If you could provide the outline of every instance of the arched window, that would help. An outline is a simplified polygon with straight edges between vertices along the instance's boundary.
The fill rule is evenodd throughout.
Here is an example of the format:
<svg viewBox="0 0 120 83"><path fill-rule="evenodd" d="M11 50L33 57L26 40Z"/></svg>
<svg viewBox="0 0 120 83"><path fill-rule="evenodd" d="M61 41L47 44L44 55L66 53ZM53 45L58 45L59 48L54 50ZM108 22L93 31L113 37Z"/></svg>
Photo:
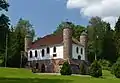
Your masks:
<svg viewBox="0 0 120 83"><path fill-rule="evenodd" d="M76 53L79 53L79 49L80 48L76 47Z"/></svg>
<svg viewBox="0 0 120 83"><path fill-rule="evenodd" d="M78 55L78 60L81 60L81 57L82 56Z"/></svg>
<svg viewBox="0 0 120 83"><path fill-rule="evenodd" d="M50 48L48 46L47 48L46 51L47 49L47 54L51 53L50 52Z"/></svg>
<svg viewBox="0 0 120 83"><path fill-rule="evenodd" d="M30 51L30 58L32 58L32 51Z"/></svg>
<svg viewBox="0 0 120 83"><path fill-rule="evenodd" d="M38 56L37 51L36 49L35 51L35 57L37 57Z"/></svg>
<svg viewBox="0 0 120 83"><path fill-rule="evenodd" d="M83 48L81 48L81 54L83 54Z"/></svg>
<svg viewBox="0 0 120 83"><path fill-rule="evenodd" d="M46 56L45 55L45 52L43 48L42 50L42 57Z"/></svg>
<svg viewBox="0 0 120 83"><path fill-rule="evenodd" d="M53 52L56 52L56 47L54 47L53 50Z"/></svg>

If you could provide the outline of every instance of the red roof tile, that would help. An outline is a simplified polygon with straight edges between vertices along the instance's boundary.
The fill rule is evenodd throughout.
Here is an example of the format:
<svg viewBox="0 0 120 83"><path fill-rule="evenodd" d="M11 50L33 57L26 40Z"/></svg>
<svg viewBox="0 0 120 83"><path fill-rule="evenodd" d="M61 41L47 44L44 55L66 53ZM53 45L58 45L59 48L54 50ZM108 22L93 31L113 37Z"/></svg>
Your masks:
<svg viewBox="0 0 120 83"><path fill-rule="evenodd" d="M31 45L30 44L30 49L35 49L40 47L41 46L45 46L57 44L61 44L63 41L63 35L64 34L60 33L56 35L50 34L52 35L48 35L42 38L41 38L35 42ZM72 38L72 43L74 43L82 46L79 41L74 38Z"/></svg>
<svg viewBox="0 0 120 83"><path fill-rule="evenodd" d="M48 35L42 38L41 38L35 42L31 45L30 44L30 49L35 49L40 47L41 46L46 46L51 45L58 44L62 43L63 39L63 35L61 34L54 35L50 34L52 35Z"/></svg>

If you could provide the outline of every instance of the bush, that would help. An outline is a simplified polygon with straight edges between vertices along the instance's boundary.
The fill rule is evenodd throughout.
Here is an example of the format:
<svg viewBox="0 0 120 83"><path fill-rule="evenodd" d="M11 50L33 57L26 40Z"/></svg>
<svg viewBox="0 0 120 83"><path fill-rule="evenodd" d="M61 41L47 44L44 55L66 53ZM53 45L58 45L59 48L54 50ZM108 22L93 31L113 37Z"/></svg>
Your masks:
<svg viewBox="0 0 120 83"><path fill-rule="evenodd" d="M118 78L120 78L120 58L117 59L119 60L115 61L117 62L113 64L111 72L113 74Z"/></svg>
<svg viewBox="0 0 120 83"><path fill-rule="evenodd" d="M98 77L97 78L101 76L102 76L102 68L100 64L96 61L95 61L91 64L90 68L89 72L90 70L90 75L94 77Z"/></svg>
<svg viewBox="0 0 120 83"><path fill-rule="evenodd" d="M60 71L61 75L71 75L72 73L71 68L68 62L64 62L64 63Z"/></svg>
<svg viewBox="0 0 120 83"><path fill-rule="evenodd" d="M86 73L85 67L84 64L80 64L80 74L85 75Z"/></svg>
<svg viewBox="0 0 120 83"><path fill-rule="evenodd" d="M110 62L106 60L99 60L98 62L101 66L103 70L110 70L110 66L111 66Z"/></svg>
<svg viewBox="0 0 120 83"><path fill-rule="evenodd" d="M111 74L114 74L114 69L115 71L114 67L115 69L115 63L114 63L111 68Z"/></svg>

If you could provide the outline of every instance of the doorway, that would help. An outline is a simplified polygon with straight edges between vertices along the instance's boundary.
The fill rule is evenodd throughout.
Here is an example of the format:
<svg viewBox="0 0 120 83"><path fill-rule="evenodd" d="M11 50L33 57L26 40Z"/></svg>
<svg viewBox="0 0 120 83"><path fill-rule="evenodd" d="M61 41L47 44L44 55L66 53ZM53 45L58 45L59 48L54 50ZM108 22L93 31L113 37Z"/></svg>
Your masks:
<svg viewBox="0 0 120 83"><path fill-rule="evenodd" d="M41 72L44 73L45 73L45 65L43 63L41 66Z"/></svg>

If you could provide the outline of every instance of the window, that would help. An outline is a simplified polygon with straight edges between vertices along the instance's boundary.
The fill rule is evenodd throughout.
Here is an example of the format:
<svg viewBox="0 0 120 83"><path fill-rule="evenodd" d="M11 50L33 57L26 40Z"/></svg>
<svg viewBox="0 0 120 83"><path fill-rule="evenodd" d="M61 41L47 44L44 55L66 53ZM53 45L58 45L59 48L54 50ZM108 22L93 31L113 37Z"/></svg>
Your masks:
<svg viewBox="0 0 120 83"><path fill-rule="evenodd" d="M30 51L30 58L32 58L32 51Z"/></svg>
<svg viewBox="0 0 120 83"><path fill-rule="evenodd" d="M51 53L50 52L50 48L48 46L47 48L47 54Z"/></svg>
<svg viewBox="0 0 120 83"><path fill-rule="evenodd" d="M42 49L42 57L46 56L45 55L44 49Z"/></svg>
<svg viewBox="0 0 120 83"><path fill-rule="evenodd" d="M80 48L76 47L76 53L79 53L79 49Z"/></svg>
<svg viewBox="0 0 120 83"><path fill-rule="evenodd" d="M35 50L35 57L39 56L37 54L37 50Z"/></svg>
<svg viewBox="0 0 120 83"><path fill-rule="evenodd" d="M83 48L81 48L81 54L83 54Z"/></svg>
<svg viewBox="0 0 120 83"><path fill-rule="evenodd" d="M56 57L58 55L54 54L53 53L53 57Z"/></svg>
<svg viewBox="0 0 120 83"><path fill-rule="evenodd" d="M56 47L54 47L53 50L53 52L56 52Z"/></svg>
<svg viewBox="0 0 120 83"><path fill-rule="evenodd" d="M81 57L82 56L78 55L78 60L81 60Z"/></svg>

